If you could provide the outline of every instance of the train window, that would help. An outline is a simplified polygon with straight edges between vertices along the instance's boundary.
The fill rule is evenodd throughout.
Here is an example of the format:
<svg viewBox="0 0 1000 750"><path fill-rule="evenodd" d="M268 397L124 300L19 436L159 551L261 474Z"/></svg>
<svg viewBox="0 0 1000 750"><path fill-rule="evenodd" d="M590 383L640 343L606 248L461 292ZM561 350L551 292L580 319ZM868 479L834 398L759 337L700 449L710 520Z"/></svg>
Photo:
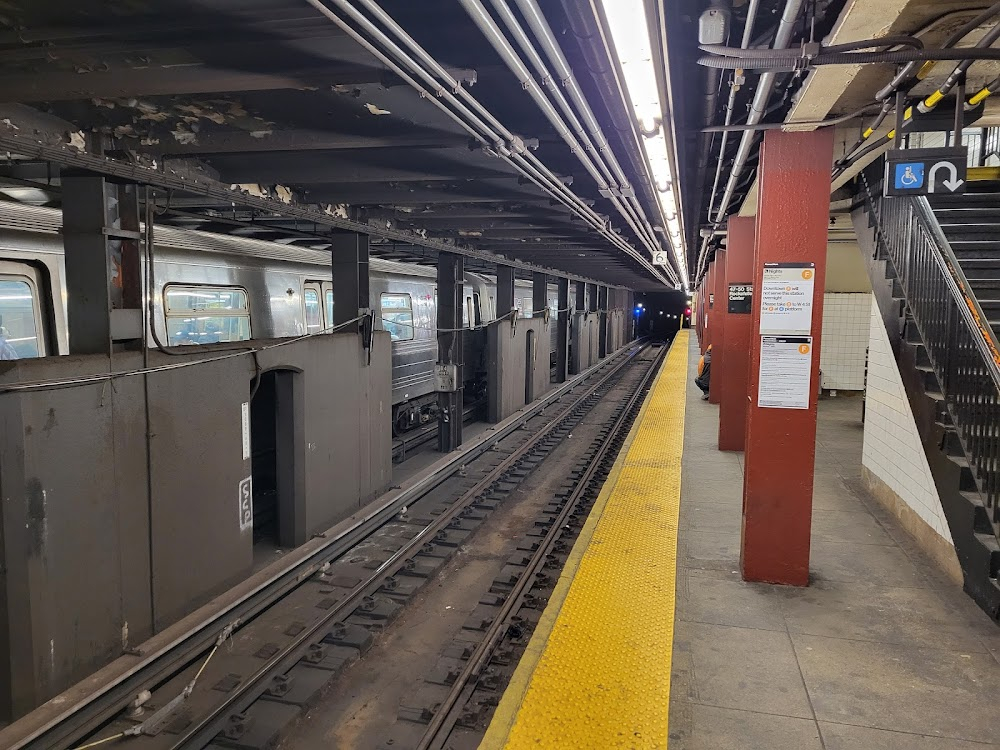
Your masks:
<svg viewBox="0 0 1000 750"><path fill-rule="evenodd" d="M466 303L463 312L463 327L468 328L470 327L470 321L474 320L473 307L473 298L469 295L466 299Z"/></svg>
<svg viewBox="0 0 1000 750"><path fill-rule="evenodd" d="M39 349L37 301L34 287L26 277L12 276L0 276L0 360L12 360L39 357Z"/></svg>
<svg viewBox="0 0 1000 750"><path fill-rule="evenodd" d="M248 340L251 336L247 291L234 287L191 287L170 285L166 287L164 294L167 335L169 345L207 344Z"/></svg>
<svg viewBox="0 0 1000 750"><path fill-rule="evenodd" d="M473 294L473 304L474 320L477 327L483 325L483 318L480 294L478 292Z"/></svg>
<svg viewBox="0 0 1000 750"><path fill-rule="evenodd" d="M384 329L390 333L392 341L399 341L412 340L414 336L412 302L409 294L403 294L383 293L380 299L382 324Z"/></svg>
<svg viewBox="0 0 1000 750"><path fill-rule="evenodd" d="M520 317L525 318L531 318L533 315L533 305L532 298L528 297L529 298L522 298L518 307L520 313Z"/></svg>
<svg viewBox="0 0 1000 750"><path fill-rule="evenodd" d="M325 289L325 293L326 323L327 327L332 327L334 315L334 298L332 289Z"/></svg>
<svg viewBox="0 0 1000 750"><path fill-rule="evenodd" d="M303 295L303 299L305 311L306 332L309 334L321 332L324 328L323 319L323 314L320 304L320 289L318 285L312 284L304 286Z"/></svg>

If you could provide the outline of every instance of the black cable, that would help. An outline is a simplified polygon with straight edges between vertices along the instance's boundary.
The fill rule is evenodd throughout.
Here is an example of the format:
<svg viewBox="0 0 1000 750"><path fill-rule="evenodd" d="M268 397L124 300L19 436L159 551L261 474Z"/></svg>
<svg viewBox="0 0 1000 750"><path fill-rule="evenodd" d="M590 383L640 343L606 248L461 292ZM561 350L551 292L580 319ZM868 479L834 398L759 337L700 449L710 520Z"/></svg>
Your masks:
<svg viewBox="0 0 1000 750"><path fill-rule="evenodd" d="M804 45L779 49L768 48L750 49L711 44L699 45L699 49L709 54L746 59L791 58L799 58L808 52L808 47ZM820 45L814 45L817 54L834 53L840 53L882 47L908 46L917 49L923 49L923 43L915 37L900 35L871 40L862 40L825 47Z"/></svg>
<svg viewBox="0 0 1000 750"><path fill-rule="evenodd" d="M793 72L813 67L836 65L895 64L916 61L944 60L959 61L1000 60L1000 49L987 48L963 49L927 49L881 52L837 53L823 53L811 58L800 56L792 60L774 57L758 59L716 56L703 56L697 59L698 65L720 69L733 69L756 70L768 72Z"/></svg>
<svg viewBox="0 0 1000 750"><path fill-rule="evenodd" d="M769 130L792 129L796 127L810 127L819 128L837 125L868 114L873 114L870 106L836 117L823 120L793 122L759 123L755 125L746 125L714 126L700 129L704 133L742 131L764 131Z"/></svg>
<svg viewBox="0 0 1000 750"><path fill-rule="evenodd" d="M951 48L966 36L984 23L1000 13L1000 2L997 2L967 22L950 35L942 44L942 48ZM900 86L909 81L915 76L921 66L915 61L903 67L890 82L875 95L876 100L882 101L891 96Z"/></svg>

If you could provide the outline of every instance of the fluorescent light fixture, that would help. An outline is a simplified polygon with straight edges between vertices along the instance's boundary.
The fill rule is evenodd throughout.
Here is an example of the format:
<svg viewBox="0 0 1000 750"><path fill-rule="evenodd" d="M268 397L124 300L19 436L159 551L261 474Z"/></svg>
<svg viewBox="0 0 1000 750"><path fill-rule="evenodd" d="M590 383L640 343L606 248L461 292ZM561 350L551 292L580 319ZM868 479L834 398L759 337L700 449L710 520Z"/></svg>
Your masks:
<svg viewBox="0 0 1000 750"><path fill-rule="evenodd" d="M643 0L601 0L606 19L635 119L643 135L642 144L666 226L666 235L678 264L684 289L689 289L689 279L683 248L674 179L670 163L664 128L660 122L664 111L657 82L647 17Z"/></svg>

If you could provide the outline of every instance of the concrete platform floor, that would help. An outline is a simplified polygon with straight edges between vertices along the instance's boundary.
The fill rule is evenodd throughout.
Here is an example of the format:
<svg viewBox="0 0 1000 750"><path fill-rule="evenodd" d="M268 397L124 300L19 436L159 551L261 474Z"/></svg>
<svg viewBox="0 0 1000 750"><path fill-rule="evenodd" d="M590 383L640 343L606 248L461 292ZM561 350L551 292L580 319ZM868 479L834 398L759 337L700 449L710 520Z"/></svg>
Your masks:
<svg viewBox="0 0 1000 750"><path fill-rule="evenodd" d="M820 402L810 587L798 588L743 583L738 572L742 484L742 455L717 451L718 407L703 400L693 382L698 344L692 335L682 483L670 717L670 750L975 750L1000 746L1000 629L916 547L916 543L861 486L861 397L832 398Z"/></svg>

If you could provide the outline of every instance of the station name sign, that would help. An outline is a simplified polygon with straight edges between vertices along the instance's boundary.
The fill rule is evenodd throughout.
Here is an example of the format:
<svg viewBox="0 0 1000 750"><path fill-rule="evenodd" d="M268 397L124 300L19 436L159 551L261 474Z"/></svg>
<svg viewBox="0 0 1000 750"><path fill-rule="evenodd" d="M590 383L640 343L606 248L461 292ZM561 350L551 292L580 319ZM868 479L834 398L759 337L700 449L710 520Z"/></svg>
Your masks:
<svg viewBox="0 0 1000 750"><path fill-rule="evenodd" d="M884 183L884 195L889 196L951 195L964 193L966 185L968 152L965 148L934 148L930 149L898 149L887 152L886 173Z"/></svg>
<svg viewBox="0 0 1000 750"><path fill-rule="evenodd" d="M728 301L727 312L730 314L750 314L752 305L752 285L749 283L730 283L728 290Z"/></svg>

